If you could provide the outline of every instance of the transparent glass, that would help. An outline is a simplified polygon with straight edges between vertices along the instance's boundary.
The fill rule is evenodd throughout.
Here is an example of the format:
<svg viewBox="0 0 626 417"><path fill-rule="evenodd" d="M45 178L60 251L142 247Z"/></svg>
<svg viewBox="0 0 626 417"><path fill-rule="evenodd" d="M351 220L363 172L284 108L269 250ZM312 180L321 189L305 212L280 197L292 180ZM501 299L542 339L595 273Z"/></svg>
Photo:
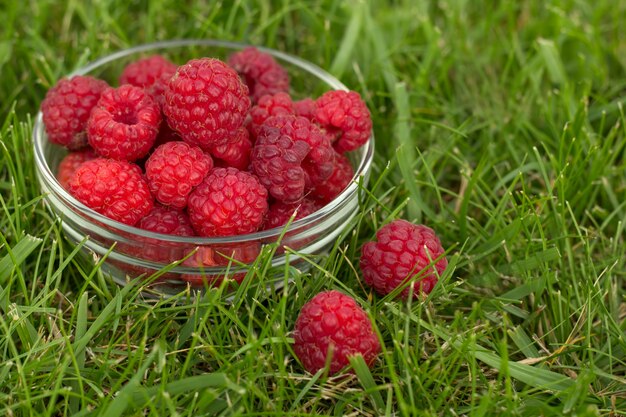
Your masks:
<svg viewBox="0 0 626 417"><path fill-rule="evenodd" d="M374 147L373 135L363 147L349 155L355 170L355 176L350 184L336 199L313 214L291 223L287 230L279 228L243 235L214 238L172 236L146 231L114 221L89 208L75 199L60 185L55 176L58 165L66 153L65 149L47 141L40 111L36 118L33 135L37 177L51 212L62 220L62 227L67 237L76 243L84 241L83 248L97 259L107 256L102 266L122 286L131 278L141 275L149 276L170 264L184 259L150 285L159 293L173 293L190 284L202 287L207 277L210 282L228 275L245 274L264 245L280 242L271 263L269 272L281 270L286 261L284 245L308 257L323 256L342 231L347 228L358 209L358 189L368 183ZM205 57L227 58L230 54L249 45L212 40L176 40L142 45L114 53L93 62L68 75L92 75L106 80L112 85L117 85L117 79L126 65L139 58L160 53L179 65L192 58ZM258 47L262 51L269 53L288 70L291 81L291 93L294 98L316 97L331 89L347 89L341 82L312 63L284 53L266 48ZM302 261L298 255L290 254L288 261L292 264Z"/></svg>

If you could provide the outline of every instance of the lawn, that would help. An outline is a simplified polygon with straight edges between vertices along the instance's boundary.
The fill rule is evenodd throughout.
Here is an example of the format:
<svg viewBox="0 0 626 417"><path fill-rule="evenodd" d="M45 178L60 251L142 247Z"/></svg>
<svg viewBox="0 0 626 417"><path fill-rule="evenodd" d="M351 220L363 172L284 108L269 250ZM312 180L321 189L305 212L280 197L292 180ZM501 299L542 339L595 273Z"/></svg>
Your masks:
<svg viewBox="0 0 626 417"><path fill-rule="evenodd" d="M426 416L626 416L626 114L626 2L612 0L530 1L335 1L329 0L204 2L100 0L92 2L43 0L39 1L3 1L0 10L0 340L0 415L15 416L391 415ZM377 140L372 177L351 231L345 233L326 257L312 261L312 268L284 268L292 284L266 295L244 288L228 303L219 289L197 297L187 290L168 300L143 297L141 281L121 288L62 234L61 223L48 212L36 180L31 136L33 120L47 89L64 75L94 59L136 44L175 38L215 38L264 45L302 57L325 68L363 96L371 111ZM383 350L370 371L357 359L354 372L333 376L307 373L294 356L292 330L301 306L323 289L337 289L353 296L373 319ZM411 302L381 297L364 284L357 264L361 247L384 224L398 218L428 225L439 234L450 263L431 295Z"/></svg>

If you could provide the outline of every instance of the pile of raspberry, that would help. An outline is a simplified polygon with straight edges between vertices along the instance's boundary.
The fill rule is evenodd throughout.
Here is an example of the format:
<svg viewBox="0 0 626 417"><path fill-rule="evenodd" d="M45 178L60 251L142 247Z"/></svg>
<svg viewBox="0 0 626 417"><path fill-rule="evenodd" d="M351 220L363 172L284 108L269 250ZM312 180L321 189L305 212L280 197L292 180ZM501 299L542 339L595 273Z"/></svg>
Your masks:
<svg viewBox="0 0 626 417"><path fill-rule="evenodd" d="M226 62L215 58L192 59L179 67L160 54L140 59L124 67L117 88L90 76L77 76L59 81L47 94L41 106L45 128L50 141L67 148L69 152L59 166L57 177L61 185L83 204L116 221L155 232L186 236L232 236L281 227L293 217L299 219L316 211L337 197L351 182L354 170L346 154L359 148L369 140L372 127L370 113L358 93L350 91L330 91L316 98L294 100L290 94L289 74L272 56L252 47L231 54Z"/></svg>
<svg viewBox="0 0 626 417"><path fill-rule="evenodd" d="M358 93L350 91L330 91L317 98L292 99L287 71L269 55L252 47L231 55L226 63L214 58L193 59L180 67L159 55L137 60L123 69L117 89L86 75L62 80L49 91L41 107L49 140L70 150L59 166L56 178L80 202L111 219L149 231L180 236L232 236L284 226L292 217L299 219L317 211L337 197L353 179L354 171L347 154L368 142L372 127L370 113ZM355 299L336 290L319 293L304 305L294 325L294 351L304 368L313 374L328 366L330 375L349 365L349 358L358 354L372 367L382 348L373 322ZM431 292L447 266L444 249L432 228L396 219L379 229L374 240L363 245L359 264L365 282L381 296L418 297ZM201 248L186 260L184 265L199 266L227 265L230 257L245 263L253 262L259 252L256 241L248 245L219 248ZM183 278L200 285L205 282L203 277ZM235 274L234 280L241 281L243 274Z"/></svg>

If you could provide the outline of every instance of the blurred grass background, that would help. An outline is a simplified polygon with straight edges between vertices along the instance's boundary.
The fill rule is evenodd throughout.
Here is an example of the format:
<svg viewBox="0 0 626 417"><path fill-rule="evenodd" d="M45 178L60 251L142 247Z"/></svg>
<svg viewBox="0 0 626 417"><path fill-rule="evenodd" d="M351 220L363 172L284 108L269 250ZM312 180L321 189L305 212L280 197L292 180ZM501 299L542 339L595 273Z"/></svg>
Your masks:
<svg viewBox="0 0 626 417"><path fill-rule="evenodd" d="M227 415L626 416L625 168L626 2L610 0L530 1L268 1L34 1L16 2L0 1L0 330L0 412L8 416L131 415L178 416ZM267 296L241 290L232 304L225 304L219 290L197 299L185 292L171 300L152 300L141 297L141 284L117 288L91 260L78 256L78 249L63 237L59 224L46 210L35 177L31 140L32 120L45 93L60 77L96 58L133 45L172 38L217 38L268 46L313 61L362 94L374 116L377 150L370 186L354 229L312 271L284 270L294 284ZM323 288L349 292L371 313L385 348L370 372L357 360L354 374L332 378L305 373L292 354L290 332L301 305ZM428 300L408 303L378 297L363 285L356 266L362 242L372 239L377 228L395 217L424 223L436 230L449 254L450 267Z"/></svg>

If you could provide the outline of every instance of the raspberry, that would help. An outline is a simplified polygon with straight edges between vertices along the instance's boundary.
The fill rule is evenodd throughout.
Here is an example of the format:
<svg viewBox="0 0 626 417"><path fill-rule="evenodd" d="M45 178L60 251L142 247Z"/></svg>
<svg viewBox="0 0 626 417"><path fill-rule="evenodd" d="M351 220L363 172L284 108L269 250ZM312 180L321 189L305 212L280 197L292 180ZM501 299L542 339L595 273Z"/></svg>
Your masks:
<svg viewBox="0 0 626 417"><path fill-rule="evenodd" d="M205 150L227 143L232 142L235 138L238 130L243 124L250 107L250 100L248 96L248 89L243 83L235 71L220 60L211 58L203 58L190 61L178 69L167 85L163 110L171 127L189 144L199 146Z"/></svg>
<svg viewBox="0 0 626 417"><path fill-rule="evenodd" d="M447 266L447 259L443 257L444 251L438 238L433 230L423 225L415 225L404 220L395 220L381 228L376 234L378 242L368 242L362 248L360 266L366 283L374 287L377 292L382 295L388 294L414 276L418 276L414 291L414 298L418 297L420 292L427 294L431 292L438 279L437 274L441 275ZM408 297L410 288L406 287L401 294L403 298ZM430 264L437 259L435 266L437 273Z"/></svg>
<svg viewBox="0 0 626 417"><path fill-rule="evenodd" d="M96 211L112 219L132 226L152 210L154 203L146 181L137 165L128 162L102 158L98 158L83 163L75 172L69 182L68 187L71 194L81 202Z"/></svg>
<svg viewBox="0 0 626 417"><path fill-rule="evenodd" d="M291 115L295 115L295 111L291 97L286 93L280 92L273 95L265 95L251 108L250 113L251 119L248 127L254 138L258 135L260 128L270 116Z"/></svg>
<svg viewBox="0 0 626 417"><path fill-rule="evenodd" d="M193 147L183 141L172 141L164 144L155 149L145 164L146 176L151 192L161 204L181 209L187 206L189 195L195 187L202 182L213 166L213 162L210 156L202 151L199 147Z"/></svg>
<svg viewBox="0 0 626 417"><path fill-rule="evenodd" d="M41 105L42 116L49 142L65 146L71 150L79 149L87 145L86 125L91 111L98 101L102 92L109 86L106 82L89 76L75 76L70 79L62 79L52 88L48 91Z"/></svg>
<svg viewBox="0 0 626 417"><path fill-rule="evenodd" d="M146 88L148 92L153 98L157 103L160 109L163 110L165 103L165 91L170 80L176 71L177 67L176 66L172 72L164 72L156 79L152 85Z"/></svg>
<svg viewBox="0 0 626 417"><path fill-rule="evenodd" d="M362 355L366 363L371 366L380 351L380 343L369 318L363 309L358 305L354 299L340 292L333 290L319 293L304 305L296 321L294 335L294 351L306 370L313 374L324 367L328 356L332 355L330 362L330 375L336 373L349 364L349 356Z"/></svg>
<svg viewBox="0 0 626 417"><path fill-rule="evenodd" d="M282 226L288 223L295 211L297 211L294 221L301 219L313 213L322 207L320 203L314 200L304 198L301 202L293 204L288 204L278 201L270 205L263 227L264 230L266 230Z"/></svg>
<svg viewBox="0 0 626 417"><path fill-rule="evenodd" d="M301 166L304 159L310 151L310 147L305 141L295 141L287 135L281 135L279 128L264 128L251 153L251 169L258 177L260 181L274 198L287 203L295 203L302 199L305 189L305 173Z"/></svg>
<svg viewBox="0 0 626 417"><path fill-rule="evenodd" d="M68 183L71 177L78 167L85 162L96 158L97 156L90 147L87 149L68 153L59 164L56 177L62 187L68 190Z"/></svg>
<svg viewBox="0 0 626 417"><path fill-rule="evenodd" d="M157 233L178 236L196 236L186 213L180 210L155 204L152 210L144 217L140 220L136 226L141 229ZM164 264L168 264L183 258L185 254L185 248L182 244L144 237L140 237L141 245L127 245L119 244L118 249L125 252L130 255ZM155 272L148 269L144 269L138 266L134 268L137 276L144 272L148 276Z"/></svg>
<svg viewBox="0 0 626 417"><path fill-rule="evenodd" d="M305 98L305 99L293 102L293 107L296 115L300 116L305 117L313 122L315 119L315 114L317 110L317 106L315 101L310 98Z"/></svg>
<svg viewBox="0 0 626 417"><path fill-rule="evenodd" d="M248 47L241 51L231 55L228 60L228 64L241 75L249 89L253 101L256 102L264 95L289 91L289 77L287 71L269 54L260 51L253 47Z"/></svg>
<svg viewBox="0 0 626 417"><path fill-rule="evenodd" d="M125 84L129 84L140 87L148 88L154 85L157 80L164 74L169 74L170 78L175 72L178 66L160 55L155 55L140 59L131 63L124 68L119 80L120 85Z"/></svg>
<svg viewBox="0 0 626 417"><path fill-rule="evenodd" d="M188 217L183 211L158 205L155 205L149 213L139 221L137 227L146 230L157 233L180 236L194 236L195 234L192 228Z"/></svg>
<svg viewBox="0 0 626 417"><path fill-rule="evenodd" d="M287 203L294 203L300 201L303 197L305 192L311 189L315 184L325 181L332 173L335 154L330 144L329 138L315 125L303 117L290 116L273 116L267 119L262 127L251 154L251 164L252 170L259 178L261 182L277 200Z"/></svg>
<svg viewBox="0 0 626 417"><path fill-rule="evenodd" d="M354 170L348 158L342 154L335 154L335 164L331 176L325 181L315 185L312 195L326 203L330 202L338 196L350 183L354 175Z"/></svg>
<svg viewBox="0 0 626 417"><path fill-rule="evenodd" d="M358 93L352 91L348 92L339 90L328 91L316 100L317 109L315 115L315 120L325 129L336 138L336 142L334 145L336 150L341 153L354 150L365 144L371 135L372 123L370 114L366 105Z"/></svg>
<svg viewBox="0 0 626 417"><path fill-rule="evenodd" d="M192 225L199 236L226 236L250 233L258 230L268 209L267 196L267 191L252 174L232 168L215 168L207 176L202 183L193 190L189 197L188 204L188 211Z"/></svg>
<svg viewBox="0 0 626 417"><path fill-rule="evenodd" d="M233 167L242 170L247 170L250 162L250 155L252 144L249 138L249 133L247 129L242 127L238 131L237 137L233 143L212 147L211 152L213 156L223 162L228 167Z"/></svg>
<svg viewBox="0 0 626 417"><path fill-rule="evenodd" d="M89 118L87 129L89 143L100 156L121 160L134 161L147 155L155 141L161 120L161 114L157 104L142 88L126 84L116 89L110 87L104 91Z"/></svg>
<svg viewBox="0 0 626 417"><path fill-rule="evenodd" d="M220 245L208 247L198 247L196 252L184 261L182 265L197 267L207 267L226 266L230 265L232 269L237 269L240 263L245 264L249 264L253 263L260 252L259 244L255 242L240 244ZM202 275L186 274L181 277L193 285L202 286L206 283L212 286L219 286L225 277L225 274L208 274ZM239 283L241 283L245 277L245 273L240 272L238 273L230 273L229 277Z"/></svg>

